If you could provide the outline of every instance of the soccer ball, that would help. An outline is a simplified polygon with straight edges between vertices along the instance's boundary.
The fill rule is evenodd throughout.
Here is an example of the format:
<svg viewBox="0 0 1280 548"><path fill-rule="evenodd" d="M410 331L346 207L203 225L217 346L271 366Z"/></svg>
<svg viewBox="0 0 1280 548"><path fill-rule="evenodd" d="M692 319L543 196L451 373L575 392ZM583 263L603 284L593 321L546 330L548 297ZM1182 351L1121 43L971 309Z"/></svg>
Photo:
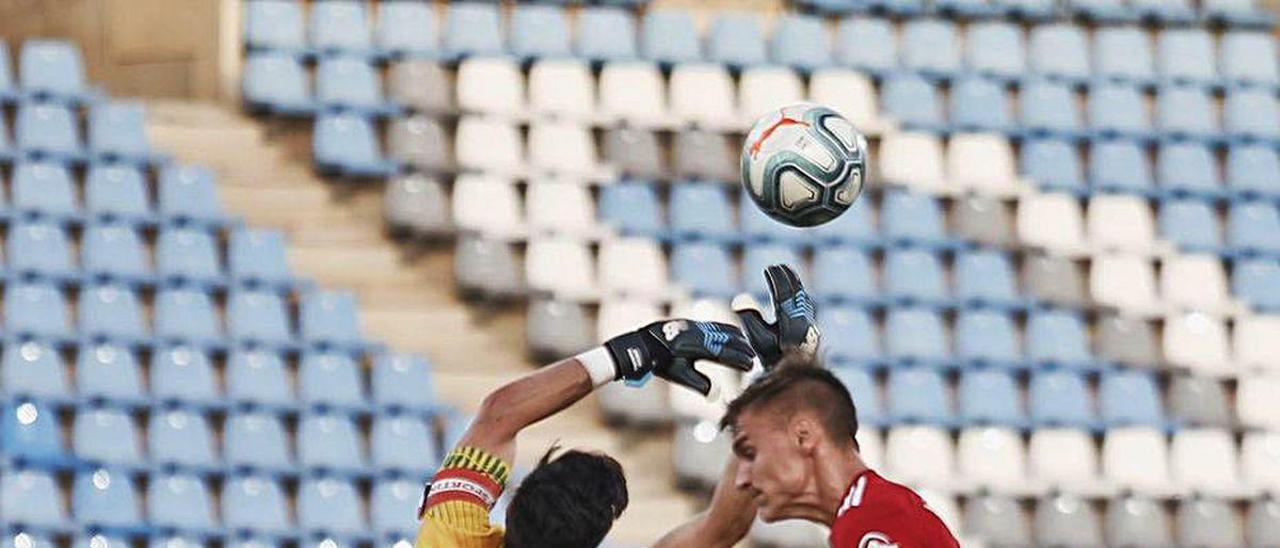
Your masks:
<svg viewBox="0 0 1280 548"><path fill-rule="evenodd" d="M770 112L758 119L747 135L741 154L742 183L746 191L761 210L777 221L794 227L812 227L831 221L849 208L862 191L867 164L868 150L865 137L846 119L830 108L808 103L798 103Z"/></svg>

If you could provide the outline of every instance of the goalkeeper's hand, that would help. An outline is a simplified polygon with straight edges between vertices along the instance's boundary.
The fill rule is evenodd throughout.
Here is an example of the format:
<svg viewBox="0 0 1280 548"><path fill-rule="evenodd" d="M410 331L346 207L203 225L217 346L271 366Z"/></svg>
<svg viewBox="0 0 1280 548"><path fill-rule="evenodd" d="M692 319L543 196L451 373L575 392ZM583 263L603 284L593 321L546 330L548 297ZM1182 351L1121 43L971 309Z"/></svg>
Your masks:
<svg viewBox="0 0 1280 548"><path fill-rule="evenodd" d="M715 322L699 322L681 319L673 319L652 323L636 331L618 336L603 343L614 363L617 379L636 384L645 382L651 373L668 381L688 387L706 396L710 394L712 387L710 378L694 369L694 361L702 359L711 360L742 371L750 370L755 353L740 329L732 325Z"/></svg>
<svg viewBox="0 0 1280 548"><path fill-rule="evenodd" d="M797 352L811 359L817 354L821 335L816 322L816 307L795 272L788 266L779 264L767 267L764 272L769 288L776 319L772 324L765 321L754 299L748 293L740 294L733 299L732 305L742 322L751 343L766 370L771 370L786 353Z"/></svg>

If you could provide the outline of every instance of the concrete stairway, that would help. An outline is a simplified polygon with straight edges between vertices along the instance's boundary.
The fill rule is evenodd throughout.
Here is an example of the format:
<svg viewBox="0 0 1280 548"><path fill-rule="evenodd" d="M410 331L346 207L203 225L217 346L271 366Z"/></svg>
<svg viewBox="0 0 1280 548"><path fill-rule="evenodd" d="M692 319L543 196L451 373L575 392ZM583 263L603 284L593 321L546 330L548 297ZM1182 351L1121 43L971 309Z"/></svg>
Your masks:
<svg viewBox="0 0 1280 548"><path fill-rule="evenodd" d="M153 146L174 155L179 162L207 165L217 173L224 208L254 226L273 227L287 231L289 258L294 274L314 279L323 286L353 290L360 300L363 332L397 350L423 353L433 360L438 395L450 404L471 412L488 391L534 367L523 354L524 311L522 306L480 311L455 297L451 248L429 249L409 257L382 230L380 185L340 188L315 176L310 168L308 125L280 127L281 122L260 123L225 105L157 101L149 105L149 129ZM529 468L551 443L605 451L622 461L630 483L631 505L610 538L624 545L646 545L701 506L673 489L668 434L619 433L600 424L594 397L522 434L517 467Z"/></svg>

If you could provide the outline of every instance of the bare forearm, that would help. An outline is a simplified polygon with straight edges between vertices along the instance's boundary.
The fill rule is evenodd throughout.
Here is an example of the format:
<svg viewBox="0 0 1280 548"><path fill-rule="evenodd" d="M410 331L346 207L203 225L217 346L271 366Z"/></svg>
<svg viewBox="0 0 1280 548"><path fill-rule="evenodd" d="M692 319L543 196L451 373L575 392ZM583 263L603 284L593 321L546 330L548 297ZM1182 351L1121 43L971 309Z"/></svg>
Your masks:
<svg viewBox="0 0 1280 548"><path fill-rule="evenodd" d="M756 509L748 491L735 487L734 480L738 462L736 457L730 459L714 492L710 506L706 510L670 532L655 544L653 548L678 548L693 547L730 548L746 537L755 518Z"/></svg>
<svg viewBox="0 0 1280 548"><path fill-rule="evenodd" d="M524 428L559 412L591 393L593 385L587 372L577 359L570 358L556 363L524 376L497 389L486 397L473 423L459 443L463 445L483 449L510 462L514 459L516 435Z"/></svg>

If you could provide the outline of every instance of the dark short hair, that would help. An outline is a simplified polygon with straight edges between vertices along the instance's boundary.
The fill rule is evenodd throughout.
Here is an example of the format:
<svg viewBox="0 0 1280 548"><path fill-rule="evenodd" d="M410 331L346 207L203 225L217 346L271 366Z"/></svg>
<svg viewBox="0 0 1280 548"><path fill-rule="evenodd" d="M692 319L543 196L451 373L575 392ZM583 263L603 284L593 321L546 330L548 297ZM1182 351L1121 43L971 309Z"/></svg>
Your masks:
<svg viewBox="0 0 1280 548"><path fill-rule="evenodd" d="M734 427L739 416L748 409L759 408L776 402L788 406L785 412L789 414L803 408L814 411L820 416L823 427L833 439L839 442L847 441L855 444L858 425L856 409L847 387L815 358L790 353L768 373L759 377L735 399L730 403L720 425L722 429Z"/></svg>
<svg viewBox="0 0 1280 548"><path fill-rule="evenodd" d="M506 514L506 533L503 545L507 548L538 548L542 547L593 548L599 545L628 504L628 495L625 477L621 465L606 454L571 450L564 451L557 458L558 446L553 446L546 452L535 469L526 476L514 495Z"/></svg>

